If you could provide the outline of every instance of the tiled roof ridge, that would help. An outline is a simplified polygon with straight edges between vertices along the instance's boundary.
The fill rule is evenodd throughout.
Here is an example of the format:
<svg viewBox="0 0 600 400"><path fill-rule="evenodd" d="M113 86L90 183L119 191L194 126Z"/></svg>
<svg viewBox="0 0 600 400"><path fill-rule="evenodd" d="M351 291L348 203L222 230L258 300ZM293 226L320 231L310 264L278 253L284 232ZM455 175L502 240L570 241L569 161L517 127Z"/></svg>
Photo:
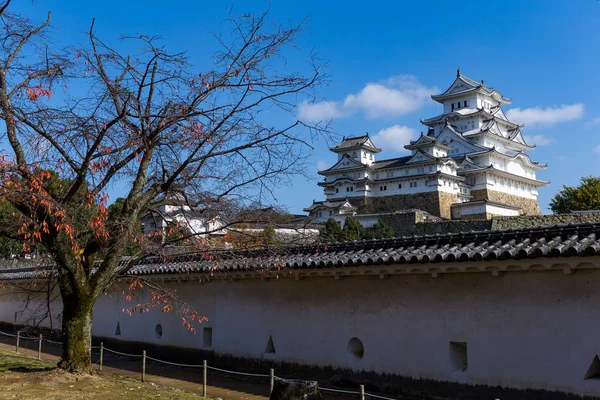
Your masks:
<svg viewBox="0 0 600 400"><path fill-rule="evenodd" d="M424 235L312 245L216 252L212 251L163 258L157 257L148 258L138 263L128 272L128 276L166 274L212 273L216 270L223 272L257 272L283 268L291 269L351 267L367 265L413 264L535 258L541 257L584 256L600 255L600 222L571 223L540 227L529 227ZM0 279L24 279L36 276L37 268L31 268L29 273L14 274L15 270L0 270Z"/></svg>

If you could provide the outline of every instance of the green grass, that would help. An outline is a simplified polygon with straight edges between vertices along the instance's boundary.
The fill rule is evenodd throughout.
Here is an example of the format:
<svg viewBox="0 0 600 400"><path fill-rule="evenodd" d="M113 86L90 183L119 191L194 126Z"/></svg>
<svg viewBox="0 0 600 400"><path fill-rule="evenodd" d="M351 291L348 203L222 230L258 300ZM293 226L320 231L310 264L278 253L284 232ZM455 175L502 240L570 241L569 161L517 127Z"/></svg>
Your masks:
<svg viewBox="0 0 600 400"><path fill-rule="evenodd" d="M26 355L0 350L0 372L5 372L9 371L14 372L31 372L48 371L56 368L55 364L45 361L36 359Z"/></svg>
<svg viewBox="0 0 600 400"><path fill-rule="evenodd" d="M107 375L82 375L70 374L56 368L54 364L10 351L0 350L0 399L63 400L99 400L104 399L127 400L139 399L156 400L164 399L185 400L202 400L202 397L192 393L177 391L148 384L144 384L134 380L117 376Z"/></svg>

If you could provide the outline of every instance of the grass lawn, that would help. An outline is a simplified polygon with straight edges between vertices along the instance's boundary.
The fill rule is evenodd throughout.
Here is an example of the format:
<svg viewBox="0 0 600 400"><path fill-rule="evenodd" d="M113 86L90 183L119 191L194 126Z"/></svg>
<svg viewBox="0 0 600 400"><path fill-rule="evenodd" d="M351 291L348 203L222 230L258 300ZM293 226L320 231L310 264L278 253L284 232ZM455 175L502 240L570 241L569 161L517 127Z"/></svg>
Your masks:
<svg viewBox="0 0 600 400"><path fill-rule="evenodd" d="M103 374L97 375L79 375L69 374L55 368L54 364L24 355L0 349L0 399L45 399L68 400L83 399L88 400L113 399L117 400L150 399L201 400L202 397L192 393L181 392L166 388L162 388L121 377Z"/></svg>

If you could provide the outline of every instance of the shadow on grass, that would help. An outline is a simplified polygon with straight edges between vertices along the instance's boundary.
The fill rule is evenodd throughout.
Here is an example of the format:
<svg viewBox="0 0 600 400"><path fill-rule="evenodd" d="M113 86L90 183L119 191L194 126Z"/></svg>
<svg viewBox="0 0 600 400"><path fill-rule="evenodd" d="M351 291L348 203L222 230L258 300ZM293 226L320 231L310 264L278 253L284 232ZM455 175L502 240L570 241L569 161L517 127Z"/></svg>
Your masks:
<svg viewBox="0 0 600 400"><path fill-rule="evenodd" d="M14 372L34 372L47 371L57 368L54 364L42 360L38 360L29 356L6 351L0 351L0 372L5 372L9 371Z"/></svg>

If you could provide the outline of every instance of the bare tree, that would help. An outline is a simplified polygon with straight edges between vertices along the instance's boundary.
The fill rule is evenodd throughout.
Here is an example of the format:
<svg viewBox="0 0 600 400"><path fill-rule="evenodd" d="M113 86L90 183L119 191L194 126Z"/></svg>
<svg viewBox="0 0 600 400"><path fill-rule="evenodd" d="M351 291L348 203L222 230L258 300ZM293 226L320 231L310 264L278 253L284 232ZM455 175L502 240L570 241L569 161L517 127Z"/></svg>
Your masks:
<svg viewBox="0 0 600 400"><path fill-rule="evenodd" d="M149 255L148 239L138 230L141 216L165 203L174 191L194 197L197 207L208 210L230 200L263 202L275 186L304 171L305 151L312 136L321 130L296 119L293 113L299 96L311 95L312 89L323 81L322 67L311 54L307 63L294 68L285 62L286 51L296 51L295 40L305 27L305 20L297 25L269 24L266 14L237 16L231 13L224 36L216 36L222 49L212 56L213 68L209 71L195 71L184 53L172 53L160 45L158 38L143 35L123 38L137 53L126 55L96 36L93 21L85 45L52 52L46 33L51 17L39 25L8 12L9 0L0 5L0 110L12 154L5 154L0 161L0 199L16 210L9 216L18 231L4 232L22 240L25 246L42 245L57 264L57 278L64 309L62 315L63 351L60 366L71 371L89 371L93 306L100 295L140 258ZM106 189L114 185L124 188L125 196L114 216L109 215ZM125 264L121 258L134 242L140 251Z"/></svg>

